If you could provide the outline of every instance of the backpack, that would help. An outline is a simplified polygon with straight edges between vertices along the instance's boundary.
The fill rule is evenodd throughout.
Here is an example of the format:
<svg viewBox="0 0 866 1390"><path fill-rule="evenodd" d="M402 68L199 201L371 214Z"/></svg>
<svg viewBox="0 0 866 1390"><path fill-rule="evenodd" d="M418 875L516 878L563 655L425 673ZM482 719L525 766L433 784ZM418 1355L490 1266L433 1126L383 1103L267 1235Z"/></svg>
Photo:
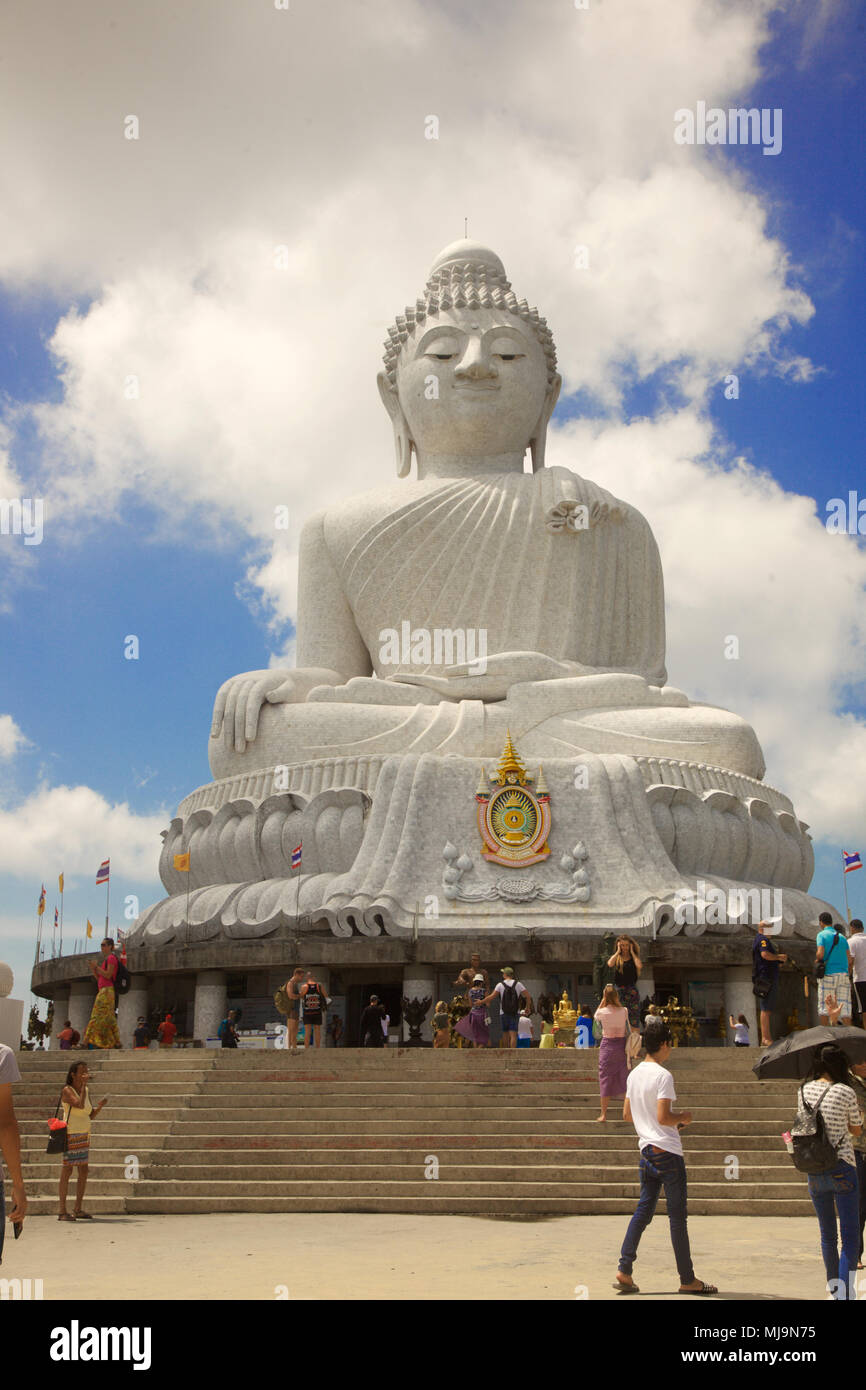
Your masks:
<svg viewBox="0 0 866 1390"><path fill-rule="evenodd" d="M509 1017L516 1017L519 1012L519 997L516 983L503 981L503 989L500 1003L501 1013Z"/></svg>
<svg viewBox="0 0 866 1390"><path fill-rule="evenodd" d="M284 1015L288 1015L289 1011L290 1003L285 985L282 985L274 994L273 998L275 1006L278 1012Z"/></svg>
<svg viewBox="0 0 866 1390"><path fill-rule="evenodd" d="M114 984L114 988L117 995L127 994L131 986L131 976L126 966L122 961L118 960L117 969Z"/></svg>
<svg viewBox="0 0 866 1390"><path fill-rule="evenodd" d="M828 1138L820 1108L833 1086L828 1086L814 1108L808 1105L801 1084L800 1097L806 1116L799 1114L791 1126L791 1136L793 1147L792 1158L795 1166L799 1171L809 1174L823 1173L836 1166L839 1160L837 1150Z"/></svg>

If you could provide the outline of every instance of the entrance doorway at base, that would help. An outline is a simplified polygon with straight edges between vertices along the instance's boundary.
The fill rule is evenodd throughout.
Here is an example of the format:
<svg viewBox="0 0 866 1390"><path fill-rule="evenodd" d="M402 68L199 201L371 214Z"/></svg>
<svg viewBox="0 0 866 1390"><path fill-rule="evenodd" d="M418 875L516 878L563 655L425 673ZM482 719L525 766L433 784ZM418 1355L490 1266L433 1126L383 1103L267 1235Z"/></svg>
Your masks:
<svg viewBox="0 0 866 1390"><path fill-rule="evenodd" d="M402 1023L402 987L398 984L379 984L375 982L349 985L346 991L346 1013L344 1046L355 1047L360 1046L360 1018L363 1010L369 1002L371 995L377 995L390 1018L389 1029L389 1036L400 1039Z"/></svg>

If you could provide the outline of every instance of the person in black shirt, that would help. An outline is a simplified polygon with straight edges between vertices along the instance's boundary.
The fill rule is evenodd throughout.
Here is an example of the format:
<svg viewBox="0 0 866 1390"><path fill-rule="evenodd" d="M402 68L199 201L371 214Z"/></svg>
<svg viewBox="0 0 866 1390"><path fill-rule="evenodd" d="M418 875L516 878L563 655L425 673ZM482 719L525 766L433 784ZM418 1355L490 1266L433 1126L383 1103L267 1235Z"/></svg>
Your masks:
<svg viewBox="0 0 866 1390"><path fill-rule="evenodd" d="M753 988L759 1011L761 1034L761 1046L767 1047L772 1044L772 1012L778 1005L780 964L787 960L787 955L777 952L769 932L771 923L760 921L753 945Z"/></svg>
<svg viewBox="0 0 866 1390"><path fill-rule="evenodd" d="M137 1026L134 1032L134 1049L145 1049L149 1048L151 1039L150 1031L147 1026L145 1018L142 1016L137 1019Z"/></svg>
<svg viewBox="0 0 866 1390"><path fill-rule="evenodd" d="M361 1045L365 1046L384 1047L384 1036L382 1026L382 1021L386 1013L377 996L372 995L368 1006L362 1012L360 1023Z"/></svg>
<svg viewBox="0 0 866 1390"><path fill-rule="evenodd" d="M630 1028L640 1027L640 998L637 988L637 982L643 967L637 942L629 936L624 935L617 938L615 952L607 962L608 968L615 970L614 982L621 1004L628 1009Z"/></svg>

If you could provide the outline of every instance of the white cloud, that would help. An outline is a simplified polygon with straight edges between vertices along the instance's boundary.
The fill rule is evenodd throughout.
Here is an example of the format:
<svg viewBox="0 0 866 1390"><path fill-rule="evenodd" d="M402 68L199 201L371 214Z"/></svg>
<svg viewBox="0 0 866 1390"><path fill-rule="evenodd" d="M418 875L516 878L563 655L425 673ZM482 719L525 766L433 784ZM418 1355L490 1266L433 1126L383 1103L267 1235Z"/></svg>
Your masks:
<svg viewBox="0 0 866 1390"><path fill-rule="evenodd" d="M102 860L110 856L112 872L140 882L157 881L157 866L161 847L160 832L168 824L169 812L147 817L134 814L126 803L111 803L90 787L40 787L18 805L0 805L0 871L14 878L41 880L48 874L63 869L69 879L94 876Z"/></svg>
<svg viewBox="0 0 866 1390"><path fill-rule="evenodd" d="M2 714L0 718L0 760L13 758L19 751L29 746L29 742L10 714Z"/></svg>
<svg viewBox="0 0 866 1390"><path fill-rule="evenodd" d="M828 533L812 499L785 492L769 474L737 458L726 467L714 461L723 454L706 417L691 409L636 423L604 426L575 421L553 434L549 461L571 466L633 503L646 515L657 537L664 571L667 603L669 680L693 698L735 710L754 725L765 752L768 780L792 797L798 813L823 836L839 836L866 817L866 786L849 772L866 756L866 725L844 709L853 692L861 695L866 667L866 549L846 535ZM726 639L738 638L739 658L726 658Z"/></svg>

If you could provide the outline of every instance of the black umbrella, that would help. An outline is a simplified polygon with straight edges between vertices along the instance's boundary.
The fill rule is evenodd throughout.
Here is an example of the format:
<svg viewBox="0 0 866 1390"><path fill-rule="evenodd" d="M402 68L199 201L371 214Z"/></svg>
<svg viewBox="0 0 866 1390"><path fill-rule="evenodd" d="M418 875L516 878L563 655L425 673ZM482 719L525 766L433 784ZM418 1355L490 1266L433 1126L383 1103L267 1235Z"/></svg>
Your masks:
<svg viewBox="0 0 866 1390"><path fill-rule="evenodd" d="M866 1061L866 1030L849 1026L820 1026L792 1033L776 1042L768 1048L754 1065L753 1070L759 1080L778 1079L803 1079L811 1076L816 1050L825 1044L833 1044L843 1049L851 1062Z"/></svg>

